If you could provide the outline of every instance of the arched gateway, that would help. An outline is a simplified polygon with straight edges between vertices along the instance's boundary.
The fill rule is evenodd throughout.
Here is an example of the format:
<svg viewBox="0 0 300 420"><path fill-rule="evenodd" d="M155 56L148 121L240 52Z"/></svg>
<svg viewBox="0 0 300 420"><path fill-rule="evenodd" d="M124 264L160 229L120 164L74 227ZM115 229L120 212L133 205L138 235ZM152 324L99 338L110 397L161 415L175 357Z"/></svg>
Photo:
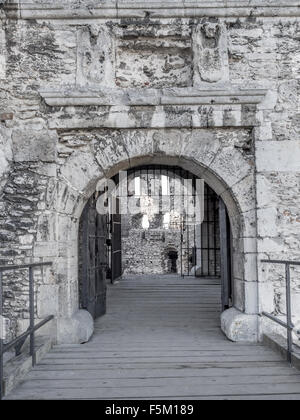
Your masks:
<svg viewBox="0 0 300 420"><path fill-rule="evenodd" d="M99 162L103 157L102 153L95 156L89 152L73 154L60 172L66 181L65 192L62 196L63 201L58 204L59 208L73 208L72 214L57 214L58 231L67 222L69 227L68 231L69 237L63 238L62 243L66 241L73 246L66 251L68 264L63 266L63 275L65 279L65 294L60 294L61 304L68 302L62 317L58 319L58 336L60 341L71 341L82 340L82 335L88 337L92 330L89 316L82 311L78 312L80 297L78 285L82 279L78 279L77 262L83 257L78 255L79 223L86 205L100 180L105 177L114 177L118 171L148 165L156 165L181 168L202 179L219 197L224 209L224 216L228 212L232 234L232 269L231 273L232 289L232 307L222 313L222 328L229 338L236 340L256 341L258 336L257 325L257 285L252 264L256 262L255 258L249 266L247 251L255 246L255 229L254 210L255 206L253 178L253 166L248 154L242 152L235 147L236 142L240 142L243 137L248 141L244 131L225 132L226 141L219 138L219 133L205 130L193 130L189 131L180 130L154 130L150 133L142 130L132 132L127 131L125 137L111 130L103 131L100 145L107 150L118 150L120 154L119 161L112 152L112 162L105 158L105 162ZM229 251L223 248L223 255L221 271L223 277L228 271ZM223 247L228 239L223 226ZM223 292L228 293L228 283L223 283ZM179 155L173 154L179 149L184 149L183 153ZM144 150L152 150L152 153L144 154ZM132 147L132 155L128 153ZM75 198L74 193L80 191ZM101 315L101 311L93 316ZM77 337L79 329L81 337Z"/></svg>
<svg viewBox="0 0 300 420"><path fill-rule="evenodd" d="M159 165L147 165L132 168L128 171L123 171L111 179L99 182L96 193L91 196L81 215L79 230L79 285L80 307L89 311L95 319L106 312L106 284L108 279L113 283L120 279L123 274L179 274L183 277L190 276L214 278L222 276L222 296L223 310L228 309L232 301L232 286L231 257L232 245L230 224L224 203L201 179L179 167Z"/></svg>

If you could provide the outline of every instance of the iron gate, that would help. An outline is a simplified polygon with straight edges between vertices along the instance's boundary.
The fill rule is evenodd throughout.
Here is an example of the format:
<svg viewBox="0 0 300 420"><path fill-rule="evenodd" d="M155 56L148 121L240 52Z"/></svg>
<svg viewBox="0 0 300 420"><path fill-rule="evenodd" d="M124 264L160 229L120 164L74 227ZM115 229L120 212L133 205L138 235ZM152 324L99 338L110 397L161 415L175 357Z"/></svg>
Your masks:
<svg viewBox="0 0 300 420"><path fill-rule="evenodd" d="M106 310L106 274L108 258L107 253L108 223L107 216L98 214L96 208L97 194L94 194L89 200L83 211L81 222L81 228L82 238L80 246L80 290L80 305L82 309L88 310L93 317L95 319L105 314Z"/></svg>
<svg viewBox="0 0 300 420"><path fill-rule="evenodd" d="M116 201L117 213L111 215L111 279L112 283L119 279L122 275L122 257L121 234L121 215L119 214L120 206L119 200L117 197Z"/></svg>
<svg viewBox="0 0 300 420"><path fill-rule="evenodd" d="M185 267L181 266L181 275L186 276L194 275L196 273L191 273L191 269L196 266L197 268L197 277L220 277L221 273L221 258L220 254L221 250L220 237L220 225L219 202L219 198L213 190L205 183L204 192L204 217L202 223L198 225L194 223L190 223L185 220L182 221L181 230L181 260L185 254L189 257Z"/></svg>

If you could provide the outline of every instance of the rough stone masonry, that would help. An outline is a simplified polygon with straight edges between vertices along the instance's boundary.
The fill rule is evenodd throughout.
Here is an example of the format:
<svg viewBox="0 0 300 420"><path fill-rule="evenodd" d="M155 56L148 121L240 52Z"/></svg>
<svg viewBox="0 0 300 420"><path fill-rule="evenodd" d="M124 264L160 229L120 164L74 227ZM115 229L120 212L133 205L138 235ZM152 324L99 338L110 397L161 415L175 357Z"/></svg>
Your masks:
<svg viewBox="0 0 300 420"><path fill-rule="evenodd" d="M60 2L40 0L0 1L0 264L53 260L53 268L37 274L37 318L54 313L56 318L52 330L57 342L79 342L87 319L78 310L78 226L82 209L102 177L115 175L118 170L149 163L178 165L202 177L224 201L229 213L233 233L234 307L222 315L222 327L231 340L260 340L261 333L275 327L260 316L263 310L285 317L284 273L282 268L260 263L265 258L300 260L300 149L299 126L300 55L299 0L207 0L123 1L65 0ZM13 329L20 331L27 325L27 283L23 273L5 278L5 310ZM300 322L300 273L293 269L292 276L294 322Z"/></svg>

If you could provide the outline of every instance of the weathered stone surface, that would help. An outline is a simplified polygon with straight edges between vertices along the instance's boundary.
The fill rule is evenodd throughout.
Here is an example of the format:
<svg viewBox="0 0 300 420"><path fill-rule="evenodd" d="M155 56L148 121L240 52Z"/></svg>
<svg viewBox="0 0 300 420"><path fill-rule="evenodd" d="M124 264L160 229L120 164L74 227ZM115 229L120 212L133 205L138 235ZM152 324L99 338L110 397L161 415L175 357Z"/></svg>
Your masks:
<svg viewBox="0 0 300 420"><path fill-rule="evenodd" d="M228 80L229 76L227 45L227 37L226 28L218 22L212 22L208 21L204 23L198 24L194 30L193 36L194 56L194 81L195 85L203 83L210 83L223 82Z"/></svg>
<svg viewBox="0 0 300 420"><path fill-rule="evenodd" d="M205 1L182 2L178 0L161 2L71 0L61 3L50 3L42 0L7 2L0 12L0 113L13 116L0 122L0 222L1 262L5 264L51 257L55 263L51 280L37 274L37 290L47 290L48 285L59 286L58 317L66 318L78 308L77 254L78 220L88 197L94 192L98 180L106 174L113 175L120 169L148 163L178 165L202 177L224 199L231 220L234 243L234 275L235 307L252 314L257 311L257 279L265 291L259 297L259 306L264 307L265 294L274 291L265 306L281 314L284 306L284 278L277 269L263 271L258 263L258 280L256 273L257 260L264 258L299 259L299 190L300 186L299 115L299 9L297 1ZM13 328L18 317L23 321L28 317L27 279L23 276L7 279L5 285L5 311L11 314ZM293 279L293 294L298 298L299 278ZM243 338L239 331L231 334ZM49 307L56 307L55 298ZM248 321L243 324L248 331ZM254 318L246 318L252 324Z"/></svg>
<svg viewBox="0 0 300 420"><path fill-rule="evenodd" d="M90 189L95 188L97 180L103 176L103 172L97 163L94 155L90 152L80 152L76 151L71 152L71 156L65 160L64 164L60 167L60 174L61 178L67 181L72 187L76 192L82 192L86 193ZM62 192L62 199L66 199L66 194Z"/></svg>
<svg viewBox="0 0 300 420"><path fill-rule="evenodd" d="M0 128L0 191L2 191L2 189L6 181L6 176L9 172L10 166L10 161L12 160L11 141L11 134L10 130L5 129L1 127Z"/></svg>
<svg viewBox="0 0 300 420"><path fill-rule="evenodd" d="M79 29L77 30L77 40L78 44L77 53L77 80L78 85L82 85L97 84L105 86L114 85L114 80L113 76L114 66L113 60L114 52L112 37L109 32L109 28L104 25L100 27L96 25L92 24Z"/></svg>
<svg viewBox="0 0 300 420"><path fill-rule="evenodd" d="M230 340L236 342L256 342L258 339L258 319L257 315L247 315L241 312L234 308L232 308L222 313L221 319L221 327L223 331Z"/></svg>
<svg viewBox="0 0 300 420"><path fill-rule="evenodd" d="M37 311L38 317L42 319L50 315L56 316L58 312L58 307L59 285L41 285L38 290L38 304Z"/></svg>
<svg viewBox="0 0 300 420"><path fill-rule="evenodd" d="M50 162L54 162L56 158L57 137L55 133L51 132L47 132L41 131L14 129L12 135L12 139L13 157L16 162L35 161Z"/></svg>
<svg viewBox="0 0 300 420"><path fill-rule="evenodd" d="M179 24L166 27L161 25L155 26L124 25L118 37L116 53L116 85L124 88L135 87L182 87L191 86L192 74L192 49L190 32L190 28L186 25Z"/></svg>
<svg viewBox="0 0 300 420"><path fill-rule="evenodd" d="M0 26L0 80L4 80L6 75L6 58L5 37L5 33L4 29Z"/></svg>
<svg viewBox="0 0 300 420"><path fill-rule="evenodd" d="M48 3L43 0L35 0L32 2L35 7L29 7L26 0L22 2L21 15L22 19L53 18L57 19L76 18L105 18L109 20L117 17L125 19L136 18L149 19L149 12L154 19L163 18L184 18L182 17L199 18L208 17L215 18L216 16L225 17L241 18L245 17L252 18L260 17L289 16L299 16L298 3L294 0L290 0L288 4L281 0L265 1L254 1L250 3L243 3L239 0L234 0L229 4L224 0L217 0L212 3L207 1L200 2L195 0L183 3L181 0L168 0L164 2L164 6L157 0L149 2L139 1L113 0L105 1L100 4L95 0L89 0L87 8L85 0L80 0L76 2L77 7L75 14L73 8L74 0L66 0L62 3L55 3L49 8L44 6ZM6 7L8 15L16 16L14 4Z"/></svg>
<svg viewBox="0 0 300 420"><path fill-rule="evenodd" d="M271 172L275 171L280 172L300 172L300 141L274 141L276 142L258 143L257 146L257 168L259 172L263 171L267 168Z"/></svg>
<svg viewBox="0 0 300 420"><path fill-rule="evenodd" d="M80 310L74 314L71 318L63 319L58 320L58 344L82 344L88 342L92 336L94 331L94 324L92 316L86 311Z"/></svg>

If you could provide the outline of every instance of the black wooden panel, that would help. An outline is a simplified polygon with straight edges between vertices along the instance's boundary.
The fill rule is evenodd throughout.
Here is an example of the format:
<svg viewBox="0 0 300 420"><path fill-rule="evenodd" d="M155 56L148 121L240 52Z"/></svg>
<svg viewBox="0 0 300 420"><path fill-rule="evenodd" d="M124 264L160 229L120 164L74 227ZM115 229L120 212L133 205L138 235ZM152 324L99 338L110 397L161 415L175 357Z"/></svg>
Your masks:
<svg viewBox="0 0 300 420"><path fill-rule="evenodd" d="M96 202L97 198L95 194L90 199L85 208L82 215L82 229L81 254L81 300L81 307L89 311L94 319L106 313L106 280L107 258L107 252L106 241L108 236L107 227L107 215L99 215L96 209Z"/></svg>
<svg viewBox="0 0 300 420"><path fill-rule="evenodd" d="M221 256L221 270L222 292L222 309L224 310L229 308L231 304L232 292L231 264L231 232L229 219L225 205L221 197L219 203L220 225L220 234Z"/></svg>
<svg viewBox="0 0 300 420"><path fill-rule="evenodd" d="M119 210L119 200L117 200L117 214L111 215L111 281L114 282L122 276L122 257L121 236L121 216L122 215L118 214Z"/></svg>

